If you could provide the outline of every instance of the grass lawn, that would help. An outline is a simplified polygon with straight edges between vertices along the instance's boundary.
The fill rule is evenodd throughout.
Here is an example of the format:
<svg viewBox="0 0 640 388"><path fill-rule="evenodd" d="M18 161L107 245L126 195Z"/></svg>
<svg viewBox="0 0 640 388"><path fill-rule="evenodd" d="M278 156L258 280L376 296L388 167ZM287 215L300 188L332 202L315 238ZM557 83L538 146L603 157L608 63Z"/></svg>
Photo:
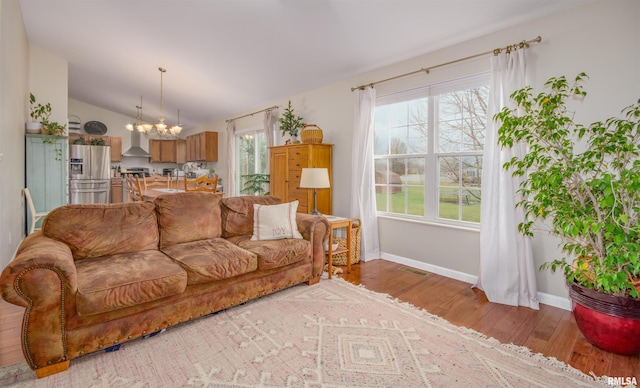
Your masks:
<svg viewBox="0 0 640 388"><path fill-rule="evenodd" d="M424 215L424 188L408 187L410 188L403 188L402 192L391 194L389 212L420 216ZM458 196L449 195L444 195L440 197L438 217L446 219L459 220L470 222L480 222L480 203L475 203L465 204L461 205L462 215L460 219L459 214ZM385 210L386 206L387 194L381 193L376 193L377 210Z"/></svg>

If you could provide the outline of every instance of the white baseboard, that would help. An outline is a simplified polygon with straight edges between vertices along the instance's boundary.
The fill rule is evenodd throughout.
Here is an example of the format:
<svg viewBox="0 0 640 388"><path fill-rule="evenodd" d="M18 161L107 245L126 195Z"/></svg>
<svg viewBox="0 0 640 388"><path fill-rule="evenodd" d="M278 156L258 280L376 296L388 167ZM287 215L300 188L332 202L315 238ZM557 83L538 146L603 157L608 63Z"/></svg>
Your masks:
<svg viewBox="0 0 640 388"><path fill-rule="evenodd" d="M477 280L477 276L439 266L387 253L381 252L381 258L393 262L429 272L474 285ZM538 292L537 296L540 303L570 311L572 310L570 300L567 298L545 293Z"/></svg>

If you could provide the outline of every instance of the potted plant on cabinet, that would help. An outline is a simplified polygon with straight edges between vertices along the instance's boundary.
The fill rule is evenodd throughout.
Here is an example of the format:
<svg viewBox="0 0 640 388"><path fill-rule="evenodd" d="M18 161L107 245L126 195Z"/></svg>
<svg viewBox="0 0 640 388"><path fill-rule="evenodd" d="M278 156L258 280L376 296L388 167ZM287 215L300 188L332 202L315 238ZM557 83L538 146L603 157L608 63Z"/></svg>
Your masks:
<svg viewBox="0 0 640 388"><path fill-rule="evenodd" d="M551 78L545 84L545 90L535 96L529 86L516 91L511 96L518 106L514 109L505 108L493 118L501 122L498 134L498 143L503 147L513 147L517 142L528 146L527 155L509 160L503 167L524 178L518 190L523 199L516 205L525 209L526 220L518 226L519 232L532 237L537 220L548 222L550 233L560 239L560 249L568 256L542 264L541 269L562 270L566 279L576 321L583 335L593 344L605 350L621 354L637 354L640 350L640 194L640 100L622 111L624 117L597 121L587 126L575 123L565 104L569 98L587 96L582 86L587 76L581 72L572 83L564 77Z"/></svg>
<svg viewBox="0 0 640 388"><path fill-rule="evenodd" d="M305 124L301 116L297 116L293 113L294 109L293 110L291 102L289 99L288 103L288 107L284 111L283 116L279 120L279 127L282 132L282 135L288 134L291 138L294 143L298 142L297 138L300 130Z"/></svg>
<svg viewBox="0 0 640 388"><path fill-rule="evenodd" d="M63 125L57 122L46 120L42 122L42 132L47 135L56 136L63 136L66 128L66 124Z"/></svg>
<svg viewBox="0 0 640 388"><path fill-rule="evenodd" d="M51 113L51 107L50 103L43 105L39 103L36 103L36 98L31 92L29 99L30 107L30 113L31 121L26 123L26 133L40 133L42 126L42 120L49 117Z"/></svg>

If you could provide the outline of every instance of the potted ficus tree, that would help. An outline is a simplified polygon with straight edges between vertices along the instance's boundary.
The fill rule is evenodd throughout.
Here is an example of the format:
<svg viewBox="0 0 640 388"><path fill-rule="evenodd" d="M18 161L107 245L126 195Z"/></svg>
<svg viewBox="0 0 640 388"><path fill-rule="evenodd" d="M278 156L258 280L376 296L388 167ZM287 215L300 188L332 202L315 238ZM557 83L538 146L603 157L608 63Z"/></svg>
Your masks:
<svg viewBox="0 0 640 388"><path fill-rule="evenodd" d="M559 238L561 251L567 256L544 263L541 269L562 270L566 279L576 321L585 338L598 347L618 354L637 354L640 350L640 230L638 222L640 215L640 100L624 109L620 118L615 117L585 125L575 123L566 106L567 99L586 97L583 85L588 76L582 72L572 82L563 77L553 77L546 82L544 91L534 95L530 86L519 90L510 95L517 105L514 109L505 108L494 117L501 123L498 133L498 143L503 147L511 147L517 143L525 143L528 149L524 157L515 157L503 166L515 175L524 177L519 190L523 199L516 205L524 209L527 219L518 226L520 232L528 236L547 225L551 234Z"/></svg>

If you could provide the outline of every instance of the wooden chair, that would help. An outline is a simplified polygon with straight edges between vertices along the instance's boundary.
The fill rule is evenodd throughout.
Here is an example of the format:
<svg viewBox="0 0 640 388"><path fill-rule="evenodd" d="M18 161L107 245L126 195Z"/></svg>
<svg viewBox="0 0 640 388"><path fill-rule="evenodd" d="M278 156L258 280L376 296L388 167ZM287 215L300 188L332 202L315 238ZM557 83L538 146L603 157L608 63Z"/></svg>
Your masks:
<svg viewBox="0 0 640 388"><path fill-rule="evenodd" d="M144 190L152 188L169 188L170 181L169 180L169 176L163 176L158 174L154 174L147 177L143 176L143 186Z"/></svg>
<svg viewBox="0 0 640 388"><path fill-rule="evenodd" d="M36 225L40 219L44 218L50 211L38 212L36 211L34 203L31 196L28 188L23 188L23 192L25 199L29 212L31 219L29 230L29 234L33 233L36 230L40 230L40 227L36 227Z"/></svg>
<svg viewBox="0 0 640 388"><path fill-rule="evenodd" d="M201 176L195 179L190 180L185 177L184 182L184 186L185 192L190 191L201 191L216 192L217 190L218 175L216 174L214 178L210 178L206 176Z"/></svg>
<svg viewBox="0 0 640 388"><path fill-rule="evenodd" d="M142 186L138 177L133 174L125 174L125 178L127 183L129 198L130 201L142 201L143 199L142 190Z"/></svg>

